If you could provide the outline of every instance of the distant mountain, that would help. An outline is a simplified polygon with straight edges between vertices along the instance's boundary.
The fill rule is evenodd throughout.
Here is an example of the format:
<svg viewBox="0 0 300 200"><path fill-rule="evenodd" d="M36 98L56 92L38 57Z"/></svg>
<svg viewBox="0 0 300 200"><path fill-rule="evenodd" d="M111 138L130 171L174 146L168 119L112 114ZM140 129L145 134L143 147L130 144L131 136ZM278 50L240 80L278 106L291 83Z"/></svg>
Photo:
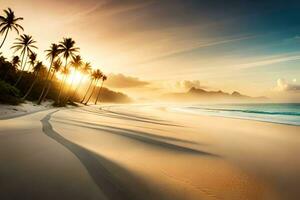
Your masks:
<svg viewBox="0 0 300 200"><path fill-rule="evenodd" d="M230 93L226 93L220 90L218 91L207 91L203 89L198 89L194 87L192 87L188 92L188 94L199 95L213 96L218 97L233 97L246 98L250 98L249 96L243 95L240 93L236 91L234 91L231 95Z"/></svg>
<svg viewBox="0 0 300 200"><path fill-rule="evenodd" d="M177 101L197 101L201 100L206 101L227 101L231 102L240 101L263 101L267 99L266 97L252 97L244 95L236 91L232 92L231 94L229 93L224 92L220 90L218 91L208 91L203 89L192 87L188 92L182 93L171 93L163 95L162 98L166 100Z"/></svg>
<svg viewBox="0 0 300 200"><path fill-rule="evenodd" d="M132 99L125 94L120 92L114 91L107 88L103 87L101 92L102 94L101 100L102 102L106 102L123 103L128 103L132 101Z"/></svg>
<svg viewBox="0 0 300 200"><path fill-rule="evenodd" d="M128 103L132 102L132 99L124 93L111 90L105 87L104 86L101 90L99 101L99 102L114 103ZM94 92L93 96L91 98L90 102L94 102L97 96L98 92ZM98 91L99 89L99 87L97 87L95 91ZM79 98L78 96L77 98Z"/></svg>

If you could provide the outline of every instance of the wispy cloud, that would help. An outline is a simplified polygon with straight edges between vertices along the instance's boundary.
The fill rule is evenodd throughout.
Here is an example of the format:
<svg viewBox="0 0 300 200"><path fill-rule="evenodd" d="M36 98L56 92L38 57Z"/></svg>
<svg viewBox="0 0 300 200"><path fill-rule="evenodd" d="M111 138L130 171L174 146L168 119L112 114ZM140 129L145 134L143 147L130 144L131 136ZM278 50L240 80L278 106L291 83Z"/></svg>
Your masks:
<svg viewBox="0 0 300 200"><path fill-rule="evenodd" d="M269 65L274 64L285 62L294 61L300 60L300 53L297 54L293 53L292 55L286 54L285 55L269 56L265 58L251 62L238 64L233 66L233 68L240 69L250 68L255 67L265 66Z"/></svg>
<svg viewBox="0 0 300 200"><path fill-rule="evenodd" d="M150 59L145 60L135 64L144 64L154 62L160 60L167 59L165 58L175 57L184 54L190 53L194 51L201 50L199 49L210 47L232 43L245 40L251 39L257 37L254 35L247 35L243 36L231 38L218 39L209 41L198 41L195 39L196 40L192 43L189 43L185 46L181 48L175 48L169 49L169 51L164 52L163 55L157 56ZM176 40L172 41L175 42L172 44L176 46Z"/></svg>

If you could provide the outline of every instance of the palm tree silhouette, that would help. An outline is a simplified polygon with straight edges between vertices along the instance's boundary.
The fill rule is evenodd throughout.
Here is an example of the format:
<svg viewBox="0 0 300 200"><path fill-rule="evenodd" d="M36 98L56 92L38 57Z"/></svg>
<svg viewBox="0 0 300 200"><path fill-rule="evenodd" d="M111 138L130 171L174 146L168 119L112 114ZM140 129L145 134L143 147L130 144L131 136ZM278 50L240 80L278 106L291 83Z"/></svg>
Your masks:
<svg viewBox="0 0 300 200"><path fill-rule="evenodd" d="M28 62L32 68L33 69L35 65L37 57L37 54L33 52L29 55L29 62ZM29 70L30 72L30 68L29 66Z"/></svg>
<svg viewBox="0 0 300 200"><path fill-rule="evenodd" d="M0 46L0 50L3 45L7 37L8 33L11 30L15 30L19 35L19 29L24 30L22 26L17 23L22 20L24 19L21 17L19 17L17 18L14 13L9 7L8 9L4 10L5 16L0 16L0 33L1 35L5 34L4 37L4 38Z"/></svg>
<svg viewBox="0 0 300 200"><path fill-rule="evenodd" d="M79 50L79 48L74 46L75 45L75 41L71 38L64 38L62 42L59 43L59 47L60 51L63 55L63 56L65 59L65 67L67 67L68 61L69 58L71 57L75 57L75 52L76 54Z"/></svg>
<svg viewBox="0 0 300 200"><path fill-rule="evenodd" d="M80 103L83 103L91 87L93 82L95 81L95 77L96 77L95 71L90 71L89 75L90 79L90 83L86 92Z"/></svg>
<svg viewBox="0 0 300 200"><path fill-rule="evenodd" d="M49 77L52 67L53 63L55 59L59 54L61 52L59 48L59 45L58 45L54 43L52 43L50 47L50 48L45 51L47 53L46 56L49 60L50 58L50 65L48 70L47 73L45 80L46 80L44 84L40 95L38 100L38 104L40 104L44 98L43 99L44 92L45 94L45 90L48 84L50 84L49 80L48 82Z"/></svg>
<svg viewBox="0 0 300 200"><path fill-rule="evenodd" d="M20 36L20 38L15 39L17 40L11 48L16 50L14 52L21 51L21 54L20 54L22 58L21 61L21 72L15 84L13 85L15 86L18 84L21 79L23 75L27 60L28 56L33 53L32 48L38 49L37 48L37 47L33 44L37 42L31 38L33 37L25 34L24 34ZM26 54L25 64L24 62L24 58Z"/></svg>
<svg viewBox="0 0 300 200"><path fill-rule="evenodd" d="M63 70L65 72L71 73L69 72L71 71L67 70L68 60L70 57L75 57L75 52L76 54L79 50L79 48L77 47L75 47L75 41L71 38L63 38L63 41L60 42L59 45L60 50L63 55L63 56L65 59L65 66ZM59 98L61 94L61 92L60 91L59 95L60 93ZM65 82L64 80L63 82ZM63 85L62 86L63 88ZM59 99L58 100L59 102Z"/></svg>
<svg viewBox="0 0 300 200"><path fill-rule="evenodd" d="M63 78L61 82L60 88L57 100L58 105L60 103L60 99L63 89L63 87L67 78L67 77L70 73L70 72L69 68L66 67L65 66L61 72L63 74Z"/></svg>
<svg viewBox="0 0 300 200"><path fill-rule="evenodd" d="M13 56L11 63L16 70L20 65L20 60L19 56Z"/></svg>
<svg viewBox="0 0 300 200"><path fill-rule="evenodd" d="M14 70L15 71L20 65L20 61L19 56L13 56L12 60L11 61L12 66ZM3 79L3 80L7 80L6 79L11 69L8 69Z"/></svg>
<svg viewBox="0 0 300 200"><path fill-rule="evenodd" d="M90 95L89 98L88 98L86 103L84 104L87 105L90 99L93 95L95 89L97 85L100 78L102 78L103 74L102 73L99 69L97 69L94 74L95 83Z"/></svg>
<svg viewBox="0 0 300 200"><path fill-rule="evenodd" d="M37 81L39 76L38 77L40 70L41 72L42 68L45 68L42 62L39 61L33 68L34 77L34 81L32 83L30 87L27 91L26 94L21 98L24 100L26 99L32 90Z"/></svg>
<svg viewBox="0 0 300 200"><path fill-rule="evenodd" d="M84 75L90 73L90 72L92 68L91 64L89 62L85 62L81 68L80 70L82 75L81 76L78 84L72 95L73 101L74 99L74 98L76 95L78 90L81 85Z"/></svg>
<svg viewBox="0 0 300 200"><path fill-rule="evenodd" d="M66 94L65 102L67 102L70 96L70 91L72 88L74 81L75 76L74 78L75 75L76 77L77 70L81 68L82 64L83 64L82 59L80 55L76 55L71 62L70 65L73 66L74 70L74 74L72 78L71 83L69 86L69 87L67 91L67 96Z"/></svg>
<svg viewBox="0 0 300 200"><path fill-rule="evenodd" d="M61 60L60 59L56 60L53 64L53 67L52 68L53 72L50 78L48 86L46 91L41 100L42 103L44 100L47 96L51 87L52 82L55 74L59 71L60 71L62 64Z"/></svg>
<svg viewBox="0 0 300 200"><path fill-rule="evenodd" d="M101 87L99 88L97 97L95 101L95 105L96 105L100 96L100 93L102 89L104 81L108 80L107 79L107 77L108 76L104 75L103 74L102 79Z"/></svg>

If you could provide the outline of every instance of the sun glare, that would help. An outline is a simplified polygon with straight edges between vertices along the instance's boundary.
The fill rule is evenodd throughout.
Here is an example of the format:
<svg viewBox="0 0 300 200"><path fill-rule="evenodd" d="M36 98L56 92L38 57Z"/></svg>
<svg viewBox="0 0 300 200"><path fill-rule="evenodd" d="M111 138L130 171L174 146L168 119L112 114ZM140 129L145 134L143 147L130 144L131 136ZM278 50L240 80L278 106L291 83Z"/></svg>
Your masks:
<svg viewBox="0 0 300 200"><path fill-rule="evenodd" d="M80 83L81 80L82 84L87 79L86 76L79 72L78 71L76 72L73 70L72 69L66 80L66 83L69 84L73 83L73 86L75 86ZM57 77L59 80L63 80L64 76L63 74L59 73L58 75L57 73Z"/></svg>

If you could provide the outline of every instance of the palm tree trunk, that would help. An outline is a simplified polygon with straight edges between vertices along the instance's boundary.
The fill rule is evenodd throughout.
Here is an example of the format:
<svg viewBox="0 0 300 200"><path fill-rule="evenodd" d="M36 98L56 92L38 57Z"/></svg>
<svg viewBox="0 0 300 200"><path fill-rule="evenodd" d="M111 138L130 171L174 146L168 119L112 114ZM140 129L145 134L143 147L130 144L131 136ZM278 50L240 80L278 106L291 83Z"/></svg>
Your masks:
<svg viewBox="0 0 300 200"><path fill-rule="evenodd" d="M75 101L74 100L75 95L76 96L77 91L79 88L83 79L83 76L81 76L80 80L72 95L71 96L71 100Z"/></svg>
<svg viewBox="0 0 300 200"><path fill-rule="evenodd" d="M22 77L24 72L24 68L25 68L28 56L29 55L26 56L25 63L23 63L24 57L26 53L25 50L22 56L21 67L21 73L18 78L15 84L14 85L14 86L18 86L17 85L20 81Z"/></svg>
<svg viewBox="0 0 300 200"><path fill-rule="evenodd" d="M91 81L87 90L83 98L80 103L83 103L87 95L94 80L91 80Z"/></svg>
<svg viewBox="0 0 300 200"><path fill-rule="evenodd" d="M22 98L24 101L30 93L32 91L33 87L38 79L38 76L39 72L40 71L36 72L34 80L31 85L29 89L28 89L26 93Z"/></svg>
<svg viewBox="0 0 300 200"><path fill-rule="evenodd" d="M68 87L67 94L64 101L67 102L68 101L70 97L70 93L72 88L72 86L74 82L74 77L76 74L77 70L75 68L74 75L72 78L70 86Z"/></svg>
<svg viewBox="0 0 300 200"><path fill-rule="evenodd" d="M61 83L59 92L57 100L58 104L60 102L60 98L63 88L63 86L67 77L67 75L64 76L66 77L64 77L62 82Z"/></svg>
<svg viewBox="0 0 300 200"><path fill-rule="evenodd" d="M53 62L53 57L51 60L50 66L48 70L44 85L41 93L39 97L38 102L37 104L41 104L44 93L47 85L50 84L48 80L51 70Z"/></svg>
<svg viewBox="0 0 300 200"><path fill-rule="evenodd" d="M66 74L64 79L62 87L59 94L59 98L60 98L62 91L63 89L64 91L64 85L67 78L67 74ZM65 64L65 70L67 67L68 61L68 57L66 57Z"/></svg>
<svg viewBox="0 0 300 200"><path fill-rule="evenodd" d="M104 81L102 79L101 87L99 89L97 97L95 101L95 105L97 105L97 102L99 98L100 94Z"/></svg>
<svg viewBox="0 0 300 200"><path fill-rule="evenodd" d="M8 28L5 34L5 36L0 46L0 50L3 45L7 37L9 30Z"/></svg>
<svg viewBox="0 0 300 200"><path fill-rule="evenodd" d="M87 105L90 99L93 95L93 94L98 82L98 80L96 80L95 84L88 99L86 103L84 104Z"/></svg>
<svg viewBox="0 0 300 200"><path fill-rule="evenodd" d="M41 100L41 102L43 102L47 96L50 90L52 83L53 78L55 74L55 73L54 71L51 77L46 91Z"/></svg>

